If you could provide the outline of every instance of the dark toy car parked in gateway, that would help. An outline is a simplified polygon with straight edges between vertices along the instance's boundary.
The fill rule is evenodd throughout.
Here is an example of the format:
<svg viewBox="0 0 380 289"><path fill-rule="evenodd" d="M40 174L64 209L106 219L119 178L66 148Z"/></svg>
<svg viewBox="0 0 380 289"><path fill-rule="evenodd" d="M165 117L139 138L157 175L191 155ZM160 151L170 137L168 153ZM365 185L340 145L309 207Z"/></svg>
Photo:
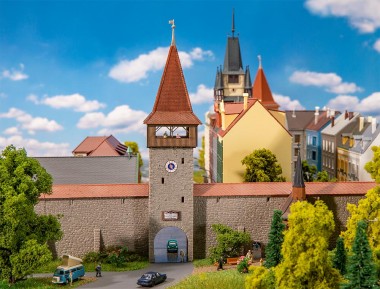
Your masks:
<svg viewBox="0 0 380 289"><path fill-rule="evenodd" d="M164 282L167 278L166 274L164 274L156 272L148 272L144 274L138 279L137 284L143 286L147 286L152 287L157 284Z"/></svg>

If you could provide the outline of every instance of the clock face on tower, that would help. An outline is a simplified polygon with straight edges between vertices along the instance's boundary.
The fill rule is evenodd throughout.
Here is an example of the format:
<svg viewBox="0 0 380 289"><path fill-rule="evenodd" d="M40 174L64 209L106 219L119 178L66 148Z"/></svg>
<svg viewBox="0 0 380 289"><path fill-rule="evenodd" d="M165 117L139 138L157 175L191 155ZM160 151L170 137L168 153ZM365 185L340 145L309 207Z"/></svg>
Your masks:
<svg viewBox="0 0 380 289"><path fill-rule="evenodd" d="M175 171L177 168L177 163L174 161L168 161L165 165L166 170L171 173Z"/></svg>

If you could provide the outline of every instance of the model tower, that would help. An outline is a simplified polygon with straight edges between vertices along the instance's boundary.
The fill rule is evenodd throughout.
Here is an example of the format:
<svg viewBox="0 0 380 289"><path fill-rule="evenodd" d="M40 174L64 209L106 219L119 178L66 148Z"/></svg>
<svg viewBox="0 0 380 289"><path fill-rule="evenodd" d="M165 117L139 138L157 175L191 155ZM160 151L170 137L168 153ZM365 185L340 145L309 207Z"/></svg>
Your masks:
<svg viewBox="0 0 380 289"><path fill-rule="evenodd" d="M147 126L147 146L149 150L149 178L149 221L150 225L149 242L149 258L151 262L176 262L180 260L180 253L182 249L186 260L192 261L193 257L193 150L197 145L197 126L202 123L193 113L175 41L174 30L174 20L172 20L172 40L165 67L152 112L148 116L144 122ZM170 253L167 246L169 240L175 240L178 244L178 252L174 249Z"/></svg>

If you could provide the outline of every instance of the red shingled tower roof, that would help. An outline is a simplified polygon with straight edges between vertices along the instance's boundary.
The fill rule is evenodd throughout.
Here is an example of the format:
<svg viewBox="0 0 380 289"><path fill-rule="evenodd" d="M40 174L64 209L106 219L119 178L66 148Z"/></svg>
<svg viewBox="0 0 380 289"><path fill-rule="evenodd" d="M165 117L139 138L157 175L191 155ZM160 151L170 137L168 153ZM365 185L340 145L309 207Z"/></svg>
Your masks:
<svg viewBox="0 0 380 289"><path fill-rule="evenodd" d="M152 112L148 116L144 121L145 124L170 124L179 125L183 124L194 125L198 125L202 122L197 118L193 112L181 66L177 49L174 43L170 47L166 65L162 76L160 85Z"/></svg>
<svg viewBox="0 0 380 289"><path fill-rule="evenodd" d="M259 100L267 109L278 110L279 106L274 100L269 86L264 73L263 68L259 67L252 89L253 98Z"/></svg>

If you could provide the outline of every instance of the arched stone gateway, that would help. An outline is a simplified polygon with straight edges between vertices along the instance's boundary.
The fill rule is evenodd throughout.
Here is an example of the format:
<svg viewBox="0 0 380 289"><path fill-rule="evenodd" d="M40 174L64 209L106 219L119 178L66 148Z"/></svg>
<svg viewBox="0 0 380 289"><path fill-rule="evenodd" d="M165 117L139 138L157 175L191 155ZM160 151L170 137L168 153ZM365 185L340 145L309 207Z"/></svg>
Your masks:
<svg viewBox="0 0 380 289"><path fill-rule="evenodd" d="M181 262L181 250L184 254L184 261L187 262L187 252L188 246L187 237L184 231L177 227L172 226L161 229L154 238L154 263L172 263ZM177 244L178 248L174 245Z"/></svg>

